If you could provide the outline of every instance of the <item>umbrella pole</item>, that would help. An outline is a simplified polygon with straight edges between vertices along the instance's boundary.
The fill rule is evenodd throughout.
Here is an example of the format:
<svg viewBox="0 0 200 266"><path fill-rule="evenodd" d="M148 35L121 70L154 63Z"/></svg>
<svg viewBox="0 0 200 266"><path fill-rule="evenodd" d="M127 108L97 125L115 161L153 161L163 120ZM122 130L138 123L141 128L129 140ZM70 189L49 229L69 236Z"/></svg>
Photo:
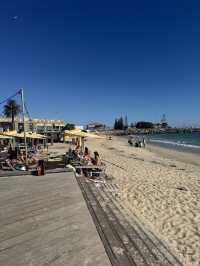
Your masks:
<svg viewBox="0 0 200 266"><path fill-rule="evenodd" d="M84 152L84 137L82 137L82 152Z"/></svg>
<svg viewBox="0 0 200 266"><path fill-rule="evenodd" d="M26 135L25 120L25 112L24 97L24 93L23 88L21 89L20 90L22 105L23 120L24 132L24 136L25 152L25 162L26 166L28 165L27 156L27 142Z"/></svg>

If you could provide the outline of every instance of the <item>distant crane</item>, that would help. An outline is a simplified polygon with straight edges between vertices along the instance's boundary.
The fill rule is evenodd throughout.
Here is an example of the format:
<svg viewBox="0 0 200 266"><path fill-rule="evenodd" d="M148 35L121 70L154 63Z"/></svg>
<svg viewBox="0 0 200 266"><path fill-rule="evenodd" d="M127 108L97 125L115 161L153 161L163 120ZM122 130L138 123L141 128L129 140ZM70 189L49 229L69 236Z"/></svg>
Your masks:
<svg viewBox="0 0 200 266"><path fill-rule="evenodd" d="M166 116L164 113L161 119L161 127L163 128L167 128L168 127L167 118L166 120Z"/></svg>

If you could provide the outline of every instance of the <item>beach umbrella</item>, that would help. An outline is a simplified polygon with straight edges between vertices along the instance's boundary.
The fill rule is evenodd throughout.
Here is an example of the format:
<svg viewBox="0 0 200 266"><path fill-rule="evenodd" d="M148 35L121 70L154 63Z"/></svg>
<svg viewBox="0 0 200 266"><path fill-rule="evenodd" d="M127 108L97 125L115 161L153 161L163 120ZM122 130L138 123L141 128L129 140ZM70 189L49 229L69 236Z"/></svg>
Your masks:
<svg viewBox="0 0 200 266"><path fill-rule="evenodd" d="M102 139L105 137L99 135L88 132L80 132L82 133L86 136L85 137L93 138Z"/></svg>
<svg viewBox="0 0 200 266"><path fill-rule="evenodd" d="M76 134L82 131L80 130L82 129L77 128L75 129L70 130L66 130L63 132L67 133L72 134L70 135Z"/></svg>
<svg viewBox="0 0 200 266"><path fill-rule="evenodd" d="M76 137L79 138L79 142L81 150L83 151L84 149L84 138L91 138L100 139L104 138L95 134L90 133L79 130L80 131L71 131L67 130L64 132L64 136L72 137Z"/></svg>
<svg viewBox="0 0 200 266"><path fill-rule="evenodd" d="M28 137L34 139L46 139L47 137L41 134L40 134L33 132L28 132Z"/></svg>
<svg viewBox="0 0 200 266"><path fill-rule="evenodd" d="M84 148L84 138L92 138L101 139L104 137L98 136L98 135L86 132L83 131L79 129L75 129L73 130L65 130L64 133L64 137L75 137L79 138L79 141L82 152Z"/></svg>
<svg viewBox="0 0 200 266"><path fill-rule="evenodd" d="M26 138L35 139L46 139L46 137L44 135L38 134L34 132L27 131L26 134ZM22 132L17 135L20 137L24 137L24 132Z"/></svg>
<svg viewBox="0 0 200 266"><path fill-rule="evenodd" d="M71 137L67 135L64 135L64 141L72 141L72 135Z"/></svg>
<svg viewBox="0 0 200 266"><path fill-rule="evenodd" d="M18 133L17 132L17 131L9 131L5 132L0 132L0 136L13 137L20 138L24 138L24 132ZM26 132L26 136L27 138L40 139L44 139L47 138L43 135L35 133L28 131Z"/></svg>
<svg viewBox="0 0 200 266"><path fill-rule="evenodd" d="M9 136L0 135L0 139L13 139L11 138L13 137Z"/></svg>
<svg viewBox="0 0 200 266"><path fill-rule="evenodd" d="M65 130L64 133L66 136L70 136L81 137L98 138L102 139L103 137L98 135L87 132L86 132L79 130L74 131L76 130Z"/></svg>
<svg viewBox="0 0 200 266"><path fill-rule="evenodd" d="M0 132L0 135L4 136L13 137L20 137L22 136L18 133L17 132L15 129L14 131Z"/></svg>

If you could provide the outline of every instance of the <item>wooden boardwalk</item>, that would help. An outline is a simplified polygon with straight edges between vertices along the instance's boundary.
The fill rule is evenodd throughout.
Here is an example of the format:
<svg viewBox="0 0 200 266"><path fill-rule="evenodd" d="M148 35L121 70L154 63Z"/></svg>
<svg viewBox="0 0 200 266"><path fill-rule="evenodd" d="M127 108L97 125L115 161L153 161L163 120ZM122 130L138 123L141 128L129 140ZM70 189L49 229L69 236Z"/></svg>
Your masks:
<svg viewBox="0 0 200 266"><path fill-rule="evenodd" d="M73 173L55 173L40 177L34 176L0 177L0 265L5 266L26 266L61 265L76 266L86 265L105 266L110 265L110 263L81 193Z"/></svg>
<svg viewBox="0 0 200 266"><path fill-rule="evenodd" d="M76 177L80 186L85 199L96 226L112 265L131 266L131 265L140 266L180 266L182 265L178 259L171 252L165 244L161 241L141 223L133 213L131 213L121 205L120 200L117 199L116 194L118 190L118 187L107 180L105 182L94 183L94 180L90 180L79 177Z"/></svg>

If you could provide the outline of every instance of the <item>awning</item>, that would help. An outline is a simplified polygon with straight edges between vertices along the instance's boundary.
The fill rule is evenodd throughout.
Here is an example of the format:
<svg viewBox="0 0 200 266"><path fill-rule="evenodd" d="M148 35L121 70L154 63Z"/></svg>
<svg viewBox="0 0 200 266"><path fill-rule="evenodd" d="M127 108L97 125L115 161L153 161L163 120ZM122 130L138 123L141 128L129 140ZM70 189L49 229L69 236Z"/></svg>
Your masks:
<svg viewBox="0 0 200 266"><path fill-rule="evenodd" d="M82 131L80 129L78 130L65 130L64 133L65 136L69 136L82 137L87 137L96 138L100 138L102 139L103 137L98 135Z"/></svg>

